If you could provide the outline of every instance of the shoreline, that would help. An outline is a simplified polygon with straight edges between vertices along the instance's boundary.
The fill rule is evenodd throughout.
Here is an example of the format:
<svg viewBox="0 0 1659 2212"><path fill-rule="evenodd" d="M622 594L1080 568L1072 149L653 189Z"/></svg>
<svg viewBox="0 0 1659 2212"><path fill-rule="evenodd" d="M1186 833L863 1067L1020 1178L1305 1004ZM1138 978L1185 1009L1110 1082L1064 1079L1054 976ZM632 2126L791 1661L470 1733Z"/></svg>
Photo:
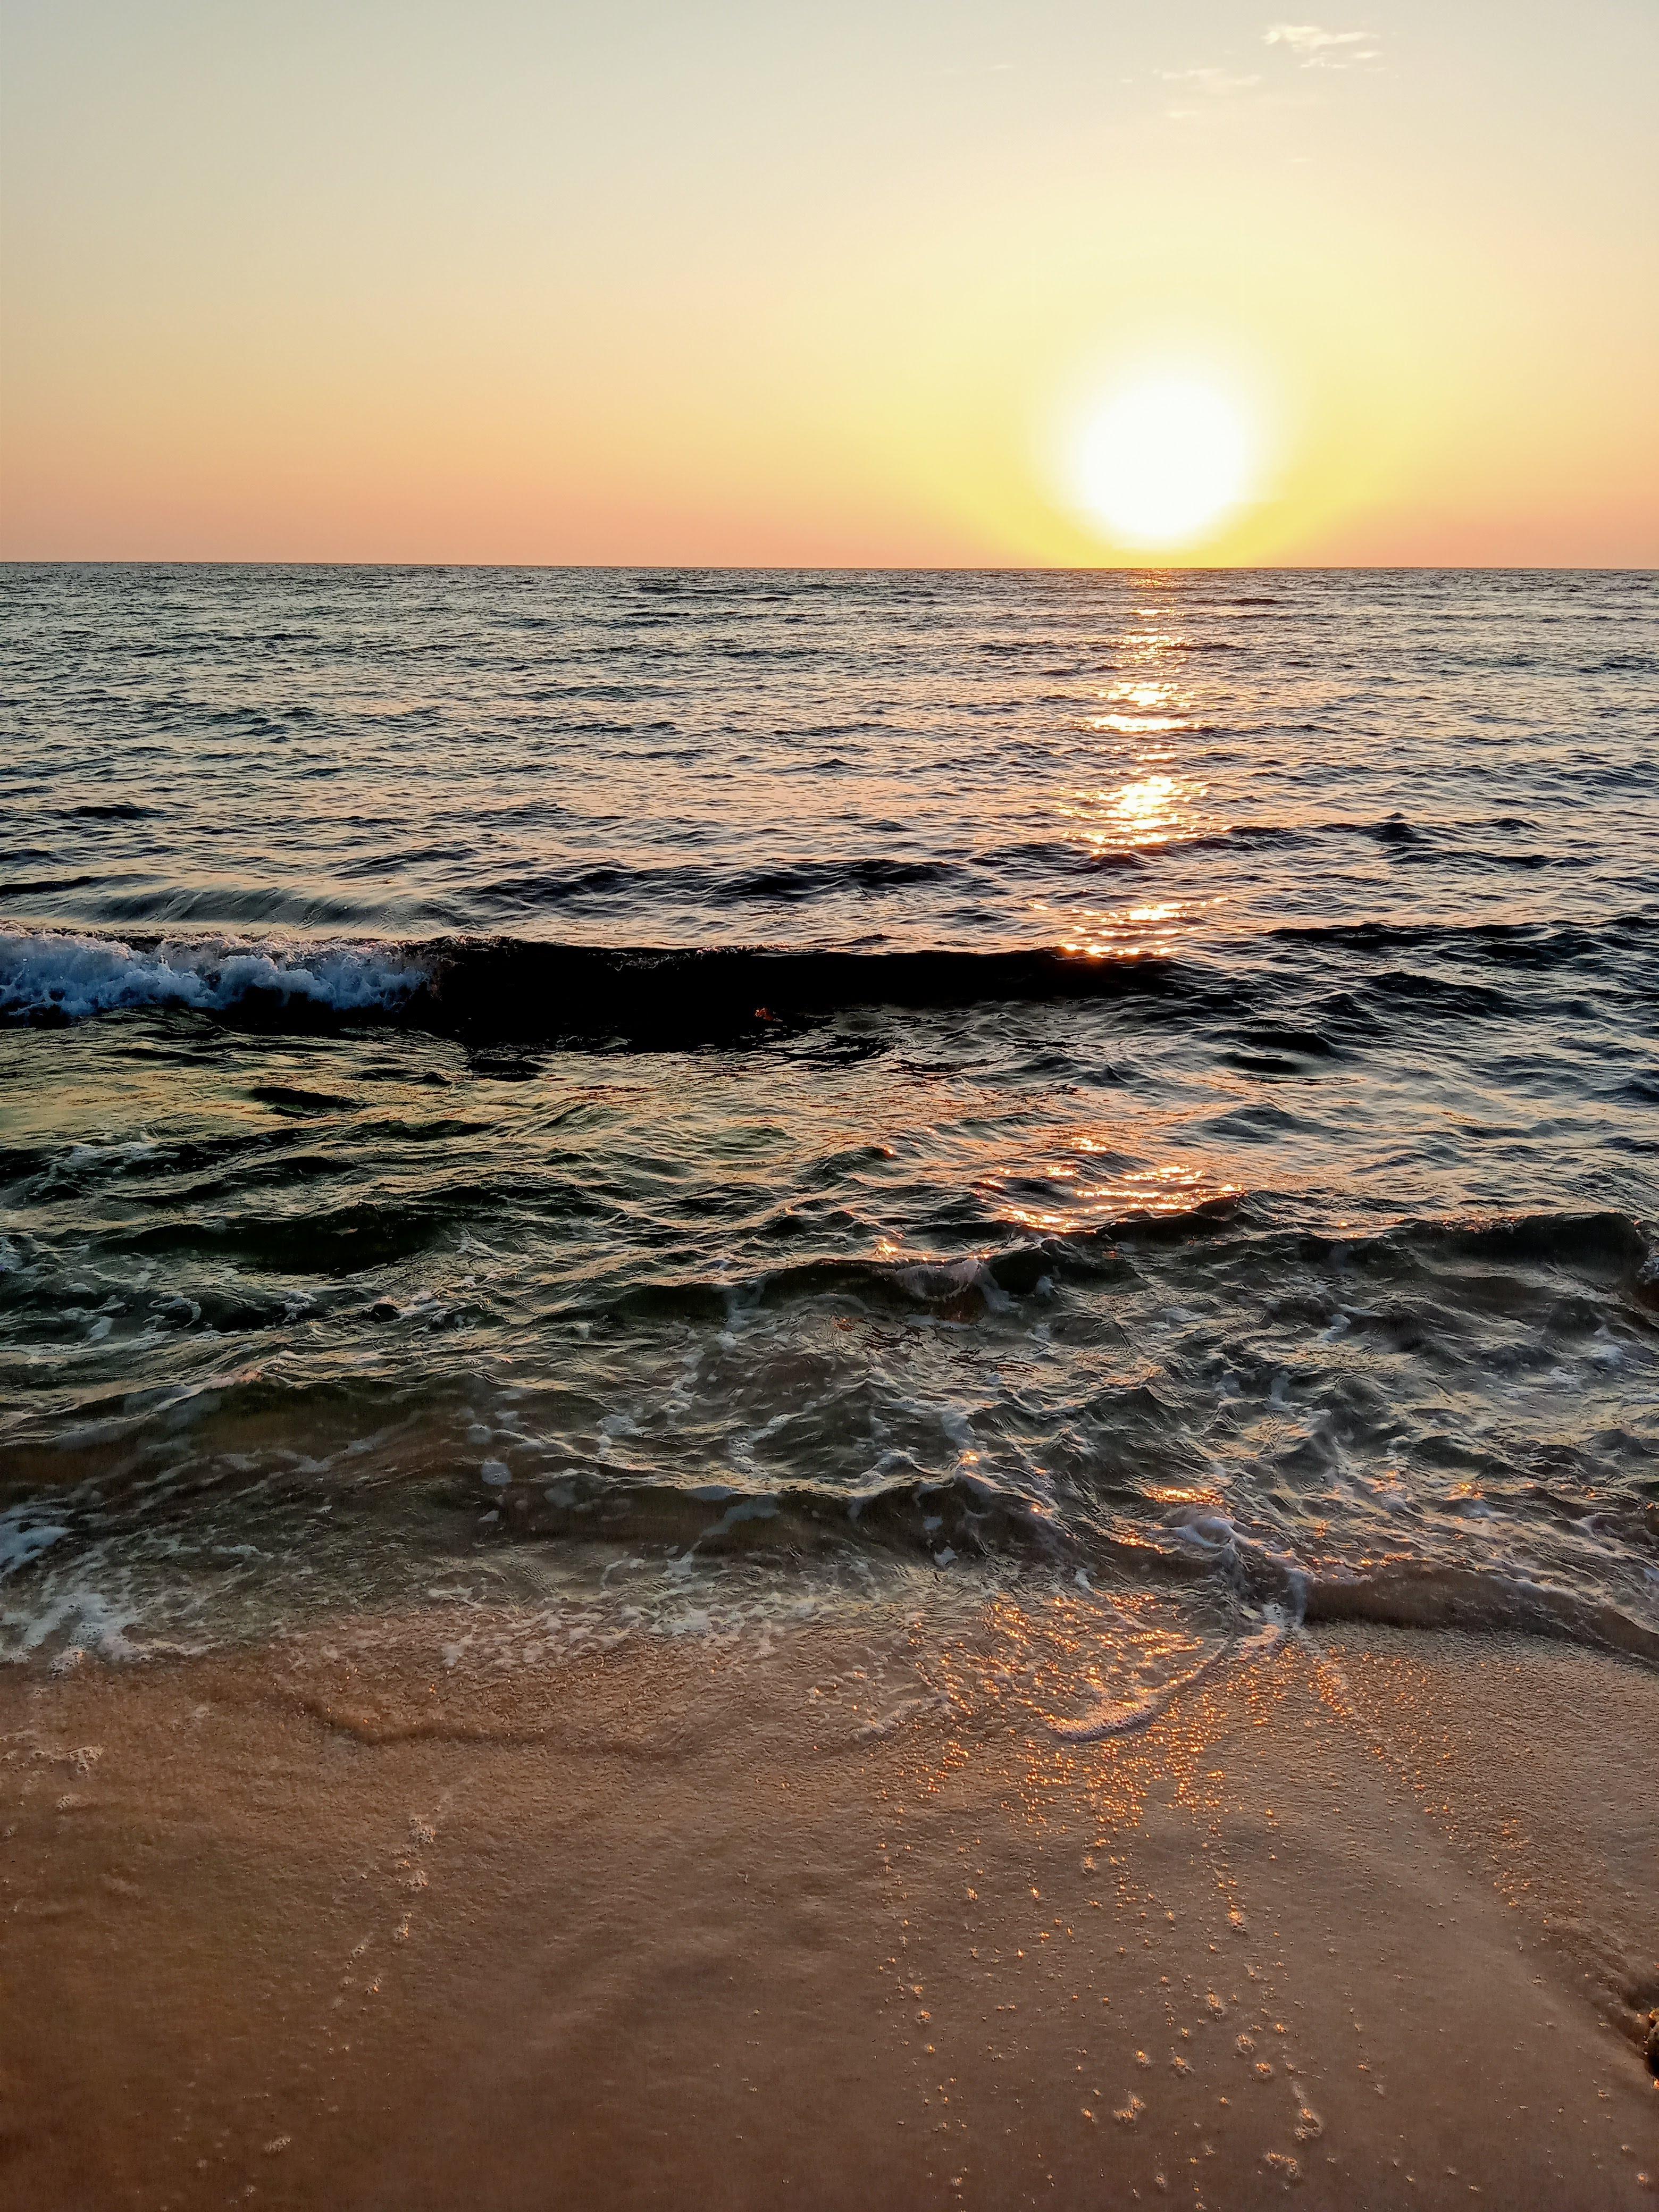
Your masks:
<svg viewBox="0 0 1659 2212"><path fill-rule="evenodd" d="M1624 1660L1513 1636L1329 1626L1300 1632L1268 1662L1219 1667L1135 1735L1066 1741L1042 1719L1044 1675L1069 1624L1002 1602L932 1633L914 1612L708 1647L645 1639L538 1673L445 1668L441 1616L407 1615L352 1649L321 1628L267 1647L141 1666L0 1672L0 2180L32 2207L617 2207L1255 2204L1621 2206L1659 2203L1659 2096L1639 2045L1659 1991L1659 1677Z"/></svg>

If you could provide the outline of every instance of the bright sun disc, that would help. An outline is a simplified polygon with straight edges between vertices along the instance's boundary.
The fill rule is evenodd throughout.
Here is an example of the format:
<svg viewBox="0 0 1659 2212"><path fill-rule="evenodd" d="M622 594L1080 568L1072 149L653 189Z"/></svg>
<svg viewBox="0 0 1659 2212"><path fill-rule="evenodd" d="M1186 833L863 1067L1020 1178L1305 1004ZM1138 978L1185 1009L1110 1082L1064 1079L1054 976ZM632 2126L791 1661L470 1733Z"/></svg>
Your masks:
<svg viewBox="0 0 1659 2212"><path fill-rule="evenodd" d="M1121 540L1165 546L1190 540L1218 522L1249 495L1255 467L1255 439L1239 406L1213 386L1196 378L1158 377L1133 384L1119 393L1086 422L1076 452L1076 489L1083 507Z"/></svg>

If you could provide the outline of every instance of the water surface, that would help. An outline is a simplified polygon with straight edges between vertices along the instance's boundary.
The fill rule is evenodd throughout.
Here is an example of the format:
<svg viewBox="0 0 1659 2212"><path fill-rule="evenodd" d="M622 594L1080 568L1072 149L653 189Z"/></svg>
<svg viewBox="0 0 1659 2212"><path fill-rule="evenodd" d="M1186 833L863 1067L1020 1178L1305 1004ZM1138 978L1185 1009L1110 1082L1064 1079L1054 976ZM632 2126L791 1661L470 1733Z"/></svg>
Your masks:
<svg viewBox="0 0 1659 2212"><path fill-rule="evenodd" d="M1659 629L1650 577L1616 574L943 574L14 567L1 573L8 678L0 778L0 1628L12 1653L210 1639L297 1615L504 1588L544 1605L691 1626L889 1578L1057 1577L1092 1595L1147 1587L1231 1633L1319 1611L1517 1621L1659 1654Z"/></svg>

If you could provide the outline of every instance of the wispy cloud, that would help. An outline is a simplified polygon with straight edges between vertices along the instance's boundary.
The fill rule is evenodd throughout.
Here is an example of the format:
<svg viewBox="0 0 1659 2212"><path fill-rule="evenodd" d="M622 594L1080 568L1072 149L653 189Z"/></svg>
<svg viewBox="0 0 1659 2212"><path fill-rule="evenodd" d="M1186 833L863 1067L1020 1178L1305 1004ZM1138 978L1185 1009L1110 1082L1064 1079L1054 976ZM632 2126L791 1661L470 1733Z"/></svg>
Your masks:
<svg viewBox="0 0 1659 2212"><path fill-rule="evenodd" d="M1193 68L1182 70L1164 70L1158 73L1164 82L1190 87L1193 91L1215 97L1222 97L1261 85L1261 80L1258 74L1237 74L1216 68Z"/></svg>
<svg viewBox="0 0 1659 2212"><path fill-rule="evenodd" d="M1256 90L1262 80L1256 74L1240 74L1213 67L1196 67L1178 70L1162 70L1156 73L1159 81L1176 88L1189 101L1196 100L1200 105L1173 105L1165 110L1166 118L1176 122L1194 122L1214 112L1217 105Z"/></svg>
<svg viewBox="0 0 1659 2212"><path fill-rule="evenodd" d="M1340 69L1362 65L1377 60L1380 51L1375 33L1363 30L1333 31L1316 25L1282 23L1270 25L1264 34L1267 45L1285 46L1302 68Z"/></svg>

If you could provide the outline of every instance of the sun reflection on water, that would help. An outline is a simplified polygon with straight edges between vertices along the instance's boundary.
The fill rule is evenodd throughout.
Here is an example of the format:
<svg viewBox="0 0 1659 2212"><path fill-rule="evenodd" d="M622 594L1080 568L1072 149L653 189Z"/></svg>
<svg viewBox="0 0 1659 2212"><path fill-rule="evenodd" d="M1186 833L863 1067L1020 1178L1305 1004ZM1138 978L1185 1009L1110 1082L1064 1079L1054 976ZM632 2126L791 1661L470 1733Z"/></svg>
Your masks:
<svg viewBox="0 0 1659 2212"><path fill-rule="evenodd" d="M1173 840L1206 834L1217 824L1202 805L1208 787L1191 778L1160 772L1135 776L1113 788L1077 793L1060 805L1061 817L1079 825L1078 833L1086 846L1097 852L1143 849L1166 844ZM1170 758L1167 752L1151 757L1146 764Z"/></svg>
<svg viewBox="0 0 1659 2212"><path fill-rule="evenodd" d="M988 1173L978 1178L979 1193L1004 1222L1036 1234L1066 1236L1085 1233L1128 1216L1166 1217L1188 1212L1201 1204L1240 1194L1243 1186L1220 1175L1212 1162L1176 1157L1158 1163L1139 1163L1125 1158L1115 1137L1085 1133L1071 1139L1064 1149L1044 1159Z"/></svg>
<svg viewBox="0 0 1659 2212"><path fill-rule="evenodd" d="M1173 682L1146 679L1117 684L1101 695L1109 710L1090 719L1087 727L1129 736L1172 732L1190 726L1189 717L1182 710L1184 704Z"/></svg>
<svg viewBox="0 0 1659 2212"><path fill-rule="evenodd" d="M1113 653L1139 666L1098 692L1100 708L1080 726L1089 736L1109 740L1105 750L1120 763L1116 781L1075 788L1060 800L1058 811L1086 849L1097 854L1146 850L1206 832L1218 825L1206 802L1208 785L1181 771L1183 736L1193 730L1194 697L1161 657L1182 646L1182 638L1139 629L1115 640ZM1161 611L1152 611L1141 621L1157 623Z"/></svg>
<svg viewBox="0 0 1659 2212"><path fill-rule="evenodd" d="M1038 902L1031 909L1060 932L1054 940L1066 953L1093 958L1131 959L1173 957L1182 939L1212 902L1173 900L1103 908L1057 908Z"/></svg>

